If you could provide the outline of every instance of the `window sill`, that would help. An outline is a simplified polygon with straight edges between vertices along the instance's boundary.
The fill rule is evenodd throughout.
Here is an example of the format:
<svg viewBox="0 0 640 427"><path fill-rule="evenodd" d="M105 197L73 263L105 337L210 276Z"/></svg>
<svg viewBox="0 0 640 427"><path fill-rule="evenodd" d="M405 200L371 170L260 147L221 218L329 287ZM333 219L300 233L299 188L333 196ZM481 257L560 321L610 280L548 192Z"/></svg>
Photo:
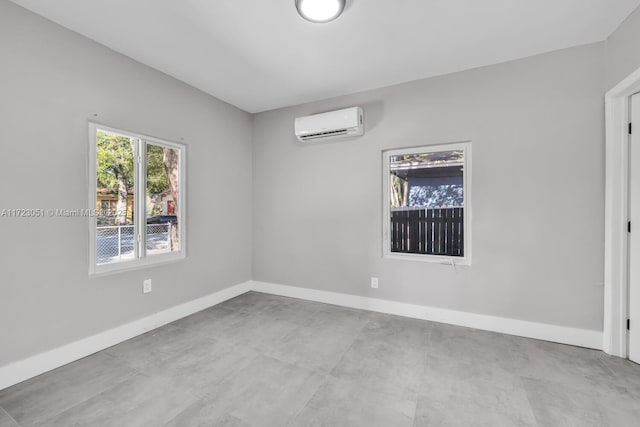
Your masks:
<svg viewBox="0 0 640 427"><path fill-rule="evenodd" d="M452 265L459 266L471 266L471 261L467 257L454 257L434 255L413 254L407 253L402 253L388 252L383 255L383 259L424 262L452 266Z"/></svg>
<svg viewBox="0 0 640 427"><path fill-rule="evenodd" d="M143 269L149 267L173 263L181 261L185 259L186 255L184 251L180 251L169 254L160 254L141 259L137 259L126 261L116 262L109 264L96 265L90 268L88 276L95 277L110 275Z"/></svg>

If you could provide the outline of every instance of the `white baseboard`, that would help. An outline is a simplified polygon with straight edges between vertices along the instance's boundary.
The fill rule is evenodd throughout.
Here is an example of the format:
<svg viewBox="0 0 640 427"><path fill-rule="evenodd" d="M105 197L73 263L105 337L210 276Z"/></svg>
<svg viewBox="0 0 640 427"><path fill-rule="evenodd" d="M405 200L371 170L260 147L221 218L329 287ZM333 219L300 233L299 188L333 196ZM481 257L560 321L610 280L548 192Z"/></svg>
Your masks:
<svg viewBox="0 0 640 427"><path fill-rule="evenodd" d="M4 366L0 367L0 390L77 360L164 325L235 297L252 290L265 293L348 307L485 330L595 349L602 349L602 332L464 312L379 299L256 281L248 281L120 326Z"/></svg>
<svg viewBox="0 0 640 427"><path fill-rule="evenodd" d="M229 287L211 294L165 310L97 334L27 358L4 366L0 367L0 390L87 356L174 321L238 296L251 290L252 282L248 281L234 286Z"/></svg>
<svg viewBox="0 0 640 427"><path fill-rule="evenodd" d="M603 334L601 331L589 330L520 320L452 310L352 295L276 284L256 281L252 281L252 287L254 291L360 309L461 326L560 343L601 350Z"/></svg>

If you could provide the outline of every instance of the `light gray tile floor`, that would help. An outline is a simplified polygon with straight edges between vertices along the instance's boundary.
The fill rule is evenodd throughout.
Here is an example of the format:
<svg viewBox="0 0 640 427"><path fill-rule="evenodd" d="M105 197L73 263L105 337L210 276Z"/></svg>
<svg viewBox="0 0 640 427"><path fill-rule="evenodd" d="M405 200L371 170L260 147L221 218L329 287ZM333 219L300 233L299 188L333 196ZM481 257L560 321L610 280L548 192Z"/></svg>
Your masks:
<svg viewBox="0 0 640 427"><path fill-rule="evenodd" d="M18 425L4 410L0 409L0 427L17 427Z"/></svg>
<svg viewBox="0 0 640 427"><path fill-rule="evenodd" d="M640 366L596 351L482 331L251 292L0 392L0 427L35 426L228 426L247 427L270 426L557 426L640 427Z"/></svg>

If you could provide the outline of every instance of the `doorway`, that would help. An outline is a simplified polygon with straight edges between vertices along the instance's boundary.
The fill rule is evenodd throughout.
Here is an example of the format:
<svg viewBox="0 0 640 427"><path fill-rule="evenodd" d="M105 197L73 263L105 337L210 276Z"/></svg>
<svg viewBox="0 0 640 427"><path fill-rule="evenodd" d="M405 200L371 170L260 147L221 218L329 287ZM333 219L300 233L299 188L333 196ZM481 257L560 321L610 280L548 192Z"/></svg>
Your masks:
<svg viewBox="0 0 640 427"><path fill-rule="evenodd" d="M640 91L640 69L638 69L606 93L605 100L606 122L605 166L605 236L603 341L602 348L606 353L623 358L629 357L629 332L627 322L631 310L629 285L633 281L634 297L633 309L636 327L632 319L630 323L630 331L640 332L640 313L638 313L636 298L640 295L635 284L640 278L640 269L631 271L632 264L639 265L640 258L633 254L634 261L630 263L630 234L628 230L630 215L630 143L629 124L631 120L631 97ZM640 215L637 220L631 224L640 242ZM636 129L640 129L640 120L636 119ZM634 345L639 344L640 338L634 340ZM635 138L639 137L640 131L636 130ZM638 253L640 253L640 243L637 243ZM636 173L634 177L640 178L640 174ZM634 347L633 353L635 358L636 351ZM636 107L636 115L640 108ZM631 275L635 276L630 282ZM640 147L638 142L635 147ZM639 209L634 209L635 214Z"/></svg>

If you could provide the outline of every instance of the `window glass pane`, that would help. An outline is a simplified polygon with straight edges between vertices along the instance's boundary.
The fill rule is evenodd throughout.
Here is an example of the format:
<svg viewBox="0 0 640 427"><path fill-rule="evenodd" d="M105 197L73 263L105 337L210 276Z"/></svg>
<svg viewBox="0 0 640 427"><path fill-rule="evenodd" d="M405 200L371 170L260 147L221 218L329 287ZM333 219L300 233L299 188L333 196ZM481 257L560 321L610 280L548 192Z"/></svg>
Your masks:
<svg viewBox="0 0 640 427"><path fill-rule="evenodd" d="M392 252L453 256L464 257L464 150L453 150L451 151L419 151L409 154L391 155L389 159L390 243Z"/></svg>
<svg viewBox="0 0 640 427"><path fill-rule="evenodd" d="M146 192L146 253L150 255L180 250L179 229L179 177L180 152L176 149L155 144L147 143L146 148L146 179L147 183Z"/></svg>
<svg viewBox="0 0 640 427"><path fill-rule="evenodd" d="M97 161L96 176L97 184L96 207L99 211L96 223L96 260L98 265L133 259L135 255L134 222L134 139L104 131L98 129L96 137L97 145L96 149Z"/></svg>

